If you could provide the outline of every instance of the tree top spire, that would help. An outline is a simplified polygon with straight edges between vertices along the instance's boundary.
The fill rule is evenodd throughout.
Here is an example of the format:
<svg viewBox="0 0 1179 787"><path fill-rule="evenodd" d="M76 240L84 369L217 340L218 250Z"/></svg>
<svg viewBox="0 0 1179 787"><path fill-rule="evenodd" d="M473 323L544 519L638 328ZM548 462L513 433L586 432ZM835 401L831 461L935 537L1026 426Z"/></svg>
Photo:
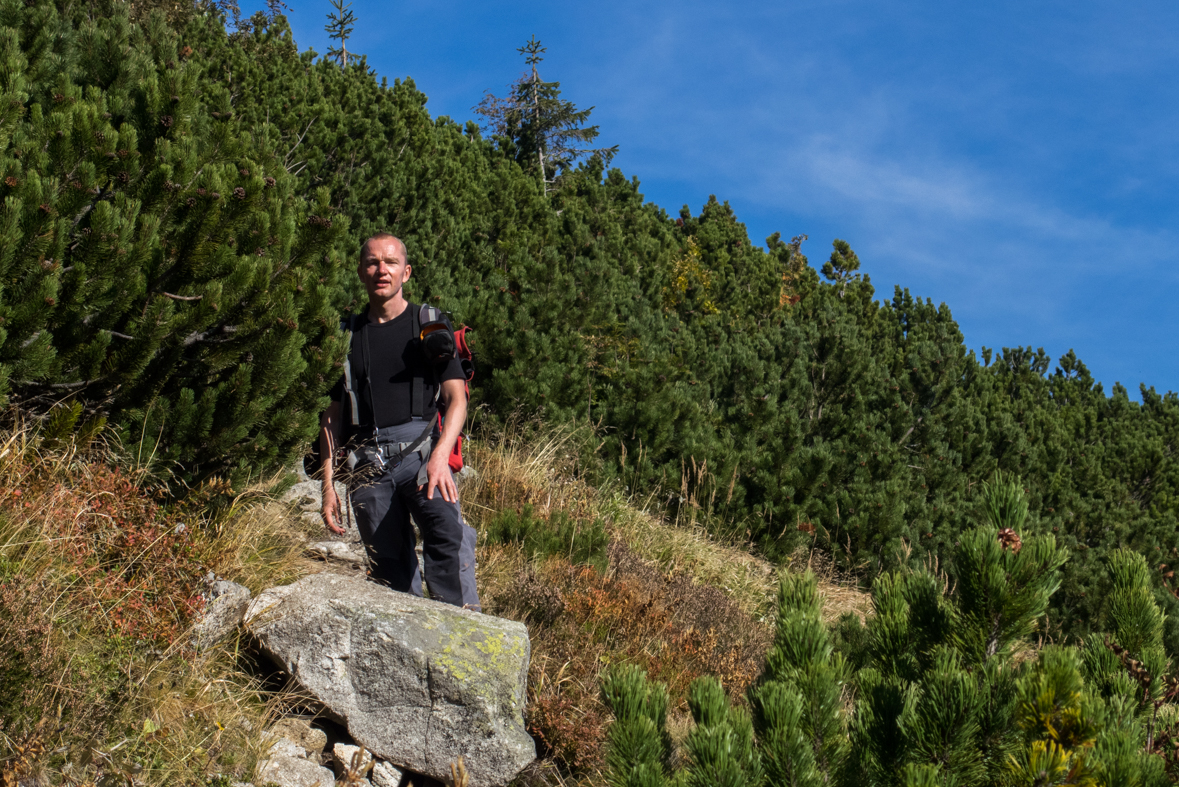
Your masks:
<svg viewBox="0 0 1179 787"><path fill-rule="evenodd" d="M540 55L548 50L542 44L533 34L529 41L516 51L525 56L526 63L532 68L534 79L537 75L537 65L545 59Z"/></svg>

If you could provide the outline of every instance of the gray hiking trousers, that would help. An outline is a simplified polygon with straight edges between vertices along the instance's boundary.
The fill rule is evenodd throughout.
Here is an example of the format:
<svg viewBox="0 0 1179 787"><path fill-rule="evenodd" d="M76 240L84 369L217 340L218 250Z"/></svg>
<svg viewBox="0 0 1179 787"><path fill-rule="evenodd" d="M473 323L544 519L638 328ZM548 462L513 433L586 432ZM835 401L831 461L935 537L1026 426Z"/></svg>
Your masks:
<svg viewBox="0 0 1179 787"><path fill-rule="evenodd" d="M463 521L458 503L446 502L436 488L432 501L427 498L425 486L419 489L419 481L424 482L424 464L430 455L428 449L408 455L396 465L356 467L357 475L368 478L353 485L351 496L358 529L370 559L372 577L395 590L423 596L422 573L415 549L416 539L411 517L421 531L425 581L432 598L457 606L480 609L475 580L475 531ZM414 420L407 423L379 430L378 442L405 443L414 441L422 432L424 421Z"/></svg>

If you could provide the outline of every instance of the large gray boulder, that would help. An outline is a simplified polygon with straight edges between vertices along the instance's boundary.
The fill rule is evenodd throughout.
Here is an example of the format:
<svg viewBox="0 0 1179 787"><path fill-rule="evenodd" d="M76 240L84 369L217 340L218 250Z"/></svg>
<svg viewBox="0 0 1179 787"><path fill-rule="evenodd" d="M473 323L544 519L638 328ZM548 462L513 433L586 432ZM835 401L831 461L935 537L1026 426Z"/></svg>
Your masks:
<svg viewBox="0 0 1179 787"><path fill-rule="evenodd" d="M250 604L245 622L265 652L325 707L327 713L346 725L351 736L379 758L443 781L450 775L449 765L462 755L470 776L470 787L489 787L506 784L535 757L535 747L523 724L530 645L525 625L396 592L358 577L321 572L289 585L265 590Z"/></svg>

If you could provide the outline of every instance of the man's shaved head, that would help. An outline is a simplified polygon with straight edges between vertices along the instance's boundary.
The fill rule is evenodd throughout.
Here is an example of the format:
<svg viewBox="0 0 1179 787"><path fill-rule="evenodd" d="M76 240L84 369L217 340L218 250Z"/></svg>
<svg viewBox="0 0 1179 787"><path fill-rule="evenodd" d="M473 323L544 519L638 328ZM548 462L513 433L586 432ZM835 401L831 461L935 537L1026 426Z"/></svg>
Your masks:
<svg viewBox="0 0 1179 787"><path fill-rule="evenodd" d="M362 258L367 248L372 241L383 240L390 240L395 242L399 253L404 261L408 261L407 249L403 241L390 233L386 232L378 232L366 239L360 248L360 255Z"/></svg>

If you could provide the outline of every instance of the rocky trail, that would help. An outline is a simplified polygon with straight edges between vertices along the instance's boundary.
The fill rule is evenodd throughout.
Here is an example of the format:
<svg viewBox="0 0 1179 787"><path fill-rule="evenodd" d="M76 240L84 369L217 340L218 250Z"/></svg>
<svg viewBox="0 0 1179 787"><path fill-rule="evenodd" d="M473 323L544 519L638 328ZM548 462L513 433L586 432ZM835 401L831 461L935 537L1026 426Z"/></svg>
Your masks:
<svg viewBox="0 0 1179 787"><path fill-rule="evenodd" d="M338 783L358 787L461 783L467 787L490 787L506 784L536 757L535 744L525 729L523 717L530 650L525 625L397 592L366 581L367 557L349 510L343 535L334 536L322 526L320 483L304 477L281 497L306 530L323 534L306 544L304 577L293 584L268 588L253 598L245 587L211 577L205 613L193 636L197 649L207 648L242 625L259 652L307 702L313 717L284 717L267 731L269 746L257 768L254 784L287 787L326 787Z"/></svg>

